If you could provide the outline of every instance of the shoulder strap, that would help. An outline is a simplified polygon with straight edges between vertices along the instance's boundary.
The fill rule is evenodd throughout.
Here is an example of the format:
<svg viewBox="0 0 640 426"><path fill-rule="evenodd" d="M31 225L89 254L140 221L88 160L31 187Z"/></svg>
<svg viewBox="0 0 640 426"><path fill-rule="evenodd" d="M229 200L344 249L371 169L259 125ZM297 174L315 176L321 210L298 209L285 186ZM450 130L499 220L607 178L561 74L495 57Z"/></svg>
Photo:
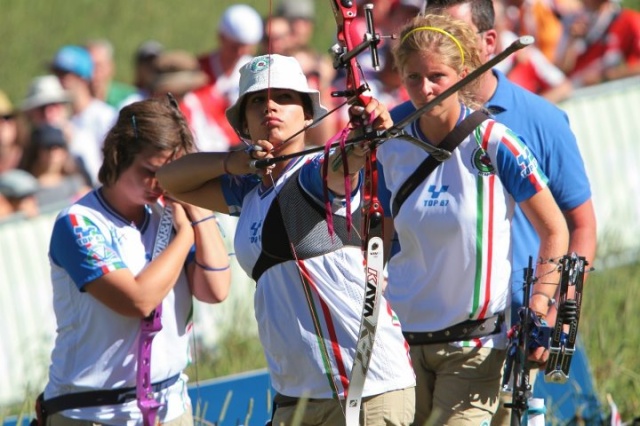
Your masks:
<svg viewBox="0 0 640 426"><path fill-rule="evenodd" d="M401 206L408 197L428 176L441 162L430 155L422 162L414 172L403 184L394 199L392 207L392 215L396 217ZM489 118L487 114L478 110L469 115L444 138L439 147L451 152L481 123Z"/></svg>

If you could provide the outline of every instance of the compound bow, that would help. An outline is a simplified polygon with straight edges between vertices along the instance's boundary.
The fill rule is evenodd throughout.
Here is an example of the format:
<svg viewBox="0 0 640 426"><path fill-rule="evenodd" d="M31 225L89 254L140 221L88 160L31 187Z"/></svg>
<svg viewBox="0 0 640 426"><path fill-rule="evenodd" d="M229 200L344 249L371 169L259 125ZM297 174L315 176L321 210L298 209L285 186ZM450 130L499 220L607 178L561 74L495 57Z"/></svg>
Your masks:
<svg viewBox="0 0 640 426"><path fill-rule="evenodd" d="M529 351L543 346L549 349L550 354L545 371L545 381L562 384L568 380L571 361L574 353L582 296L584 276L588 263L585 258L574 253L561 257L559 263L561 277L559 285L558 312L555 325L552 329L542 322L529 307L527 302L519 311L520 322L512 327L508 334L510 341L503 380L503 390L508 390L512 385L512 402L504 405L512 409L511 426L521 425L523 416L528 412L532 389L529 379L529 366L526 360ZM525 269L524 300L529 301L531 287L534 281L531 257L528 268ZM574 296L570 298L569 291L570 287L574 287ZM557 303L552 299L551 304Z"/></svg>

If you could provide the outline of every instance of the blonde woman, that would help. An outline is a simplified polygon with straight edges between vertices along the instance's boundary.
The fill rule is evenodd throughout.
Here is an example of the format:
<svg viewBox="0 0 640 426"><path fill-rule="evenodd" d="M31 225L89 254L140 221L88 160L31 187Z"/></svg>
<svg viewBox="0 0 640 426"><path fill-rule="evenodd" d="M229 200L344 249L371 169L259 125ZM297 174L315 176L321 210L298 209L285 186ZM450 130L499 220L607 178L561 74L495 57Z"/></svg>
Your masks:
<svg viewBox="0 0 640 426"><path fill-rule="evenodd" d="M449 158L433 170L409 195L385 228L387 235L397 232L401 249L389 260L387 296L400 318L405 336L411 346L411 355L417 378L416 395L416 424L459 425L488 425L497 407L506 343L505 312L510 304L511 248L511 219L517 202L536 229L541 241L538 258L548 260L560 257L567 252L568 234L564 219L547 186L547 179L519 137L500 123L486 117L471 128ZM447 16L418 16L403 28L393 54L404 85L414 106L418 108L430 102L481 64L476 33L466 24ZM405 131L414 137L437 146L479 106L472 95L476 89L473 82L443 101L405 127ZM402 186L429 155L417 146L402 140L390 140L378 149L378 159L382 166L382 184L387 188L385 212L391 213ZM540 278L534 286L530 307L541 316L546 314L558 280L552 262L537 264L536 273ZM541 362L549 355L539 347L531 358Z"/></svg>

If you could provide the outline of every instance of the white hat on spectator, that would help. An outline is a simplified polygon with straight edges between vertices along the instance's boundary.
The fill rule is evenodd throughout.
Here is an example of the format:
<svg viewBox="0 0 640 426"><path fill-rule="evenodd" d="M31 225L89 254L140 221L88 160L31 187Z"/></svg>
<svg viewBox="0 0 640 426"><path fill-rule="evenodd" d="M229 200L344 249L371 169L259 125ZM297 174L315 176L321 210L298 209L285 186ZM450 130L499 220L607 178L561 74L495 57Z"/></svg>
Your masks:
<svg viewBox="0 0 640 426"><path fill-rule="evenodd" d="M247 137L246 131L242 128L241 111L246 95L271 88L288 89L310 96L314 123L327 113L327 109L321 105L318 91L310 88L306 77L298 61L292 57L272 54L255 57L240 69L240 79L239 96L236 102L226 110L226 116L231 126L243 136Z"/></svg>
<svg viewBox="0 0 640 426"><path fill-rule="evenodd" d="M245 4L237 4L231 6L226 9L221 18L218 27L218 31L226 37L242 44L252 45L260 42L263 35L263 24L262 19L255 9Z"/></svg>
<svg viewBox="0 0 640 426"><path fill-rule="evenodd" d="M66 103L70 102L70 95L62 86L58 78L53 75L47 75L34 78L29 87L26 98L23 101L21 105L21 110L26 111L34 109L42 106L59 103Z"/></svg>

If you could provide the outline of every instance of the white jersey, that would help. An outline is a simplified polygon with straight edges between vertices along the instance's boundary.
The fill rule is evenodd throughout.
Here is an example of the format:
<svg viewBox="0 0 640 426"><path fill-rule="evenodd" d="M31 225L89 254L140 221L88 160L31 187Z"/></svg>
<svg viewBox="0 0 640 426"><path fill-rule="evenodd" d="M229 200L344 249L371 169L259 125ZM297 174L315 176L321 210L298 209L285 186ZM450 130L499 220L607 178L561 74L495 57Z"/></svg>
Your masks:
<svg viewBox="0 0 640 426"><path fill-rule="evenodd" d="M110 207L97 188L59 214L54 226L50 246L51 277L53 285L54 307L57 323L57 333L49 374L49 381L45 389L45 400L60 395L86 391L136 387L137 352L141 319L123 316L115 312L84 291L86 284L112 271L127 268L137 276L150 261L161 214L161 208L149 208L143 225L139 228L127 221ZM189 345L192 299L184 269L176 285L162 302L162 329L153 338L151 354L151 382L156 383L181 373L190 360ZM135 399L121 405L83 408L63 411L63 416L110 424L135 425L142 424L141 414ZM183 375L174 385L154 395L164 406L160 409L158 417L162 422L178 417L190 406L186 383L187 377Z"/></svg>
<svg viewBox="0 0 640 426"><path fill-rule="evenodd" d="M332 198L333 220L336 233L331 239L327 231L320 173L322 155L295 160L271 188L264 188L261 184L231 183L225 187L225 195L229 204L241 210L235 237L236 256L243 269L257 280L255 299L255 313L273 385L279 393L292 397L307 395L311 398L343 398L348 386L363 309L365 278L359 226L360 190L352 196L353 226L349 234L345 229L346 207L343 199ZM408 347L401 333L400 325L386 300L381 298L380 315L374 347L363 395L369 396L414 386L415 380L408 353ZM263 264L265 250L275 256ZM289 245L289 240L295 247L295 260ZM285 211L285 225L278 209Z"/></svg>
<svg viewBox="0 0 640 426"><path fill-rule="evenodd" d="M405 201L394 219L401 250L389 260L386 295L398 314L404 331L424 332L441 330L465 321L487 318L504 311L510 302L511 252L511 220L514 210L514 203L528 199L546 186L546 178L537 167L537 162L520 139L504 126L492 120L486 120L454 150L451 157L436 168ZM390 140L378 148L378 159L384 168L382 180L390 192L392 202L401 186L427 156L425 151L413 144L402 140ZM458 344L484 345L490 347L505 347L505 336L498 334ZM408 133L422 140L426 140L415 121L405 128ZM462 116L471 112L464 107Z"/></svg>

